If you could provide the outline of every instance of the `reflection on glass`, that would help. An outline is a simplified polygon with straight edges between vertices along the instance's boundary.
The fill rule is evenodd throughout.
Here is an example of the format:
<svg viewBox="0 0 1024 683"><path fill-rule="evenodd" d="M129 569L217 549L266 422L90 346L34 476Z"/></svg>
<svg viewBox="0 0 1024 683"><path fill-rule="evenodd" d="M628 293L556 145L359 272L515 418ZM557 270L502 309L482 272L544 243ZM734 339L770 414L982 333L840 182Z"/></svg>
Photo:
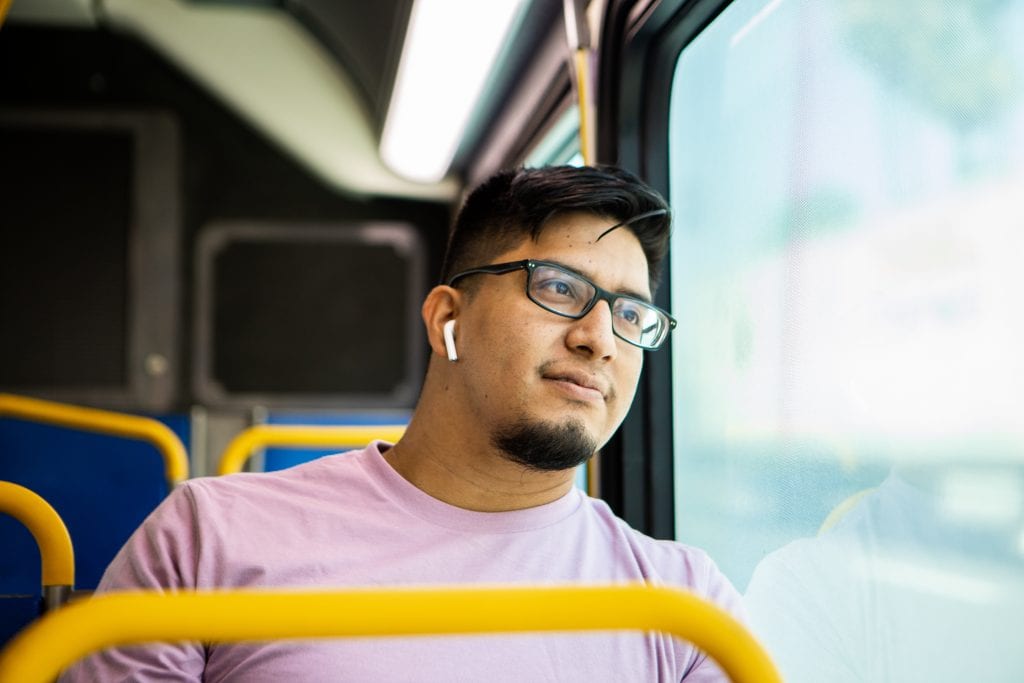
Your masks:
<svg viewBox="0 0 1024 683"><path fill-rule="evenodd" d="M1024 599L1020 575L1020 548L1011 543L1020 521L1005 514L1020 507L1021 480L1012 470L965 471L961 482L956 474L932 467L893 472L819 537L797 540L768 555L756 568L745 597L754 625L791 681L1019 681L1024 669L1019 637Z"/></svg>
<svg viewBox="0 0 1024 683"><path fill-rule="evenodd" d="M670 130L671 195L676 225L672 248L672 309L680 323L673 341L677 532L680 539L706 547L745 594L753 622L791 681L1015 681L1024 679L1024 652L1017 634L1024 625L1024 395L1024 200L1024 51L1024 0L884 2L880 0L741 0L730 5L680 56L673 84Z"/></svg>

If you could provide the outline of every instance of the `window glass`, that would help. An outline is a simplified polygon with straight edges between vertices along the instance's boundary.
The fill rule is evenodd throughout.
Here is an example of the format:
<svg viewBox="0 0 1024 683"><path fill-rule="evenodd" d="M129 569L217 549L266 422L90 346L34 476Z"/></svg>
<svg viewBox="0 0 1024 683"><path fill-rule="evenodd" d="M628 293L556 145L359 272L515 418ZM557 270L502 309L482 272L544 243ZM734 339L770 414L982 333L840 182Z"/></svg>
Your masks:
<svg viewBox="0 0 1024 683"><path fill-rule="evenodd" d="M730 5L680 55L672 86L670 121L670 193L676 219L671 252L671 299L679 325L672 338L677 536L710 552L744 595L752 625L773 653L787 681L1017 681L1024 673L1024 464L1024 198L1024 0L741 0Z"/></svg>
<svg viewBox="0 0 1024 683"><path fill-rule="evenodd" d="M583 162L580 150L579 131L579 114L578 106L571 105L530 152L524 161L524 165L528 167L537 167L551 165L563 165L582 166Z"/></svg>

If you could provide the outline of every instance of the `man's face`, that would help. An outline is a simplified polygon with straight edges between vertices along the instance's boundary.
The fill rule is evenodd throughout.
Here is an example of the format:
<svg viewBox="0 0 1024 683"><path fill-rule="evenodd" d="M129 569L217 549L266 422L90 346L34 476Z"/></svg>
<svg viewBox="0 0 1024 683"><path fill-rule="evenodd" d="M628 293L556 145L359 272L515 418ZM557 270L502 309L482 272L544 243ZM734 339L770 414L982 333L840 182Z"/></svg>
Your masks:
<svg viewBox="0 0 1024 683"><path fill-rule="evenodd" d="M470 405L478 422L513 459L543 469L563 469L574 465L605 443L624 418L635 392L643 360L642 350L613 335L611 314L607 302L599 302L582 319L574 320L543 310L525 295L526 270L500 275L474 275L474 293L468 297L457 327L458 347ZM533 259L554 262L580 273L605 290L650 299L647 262L637 237L628 229L620 228L596 239L616 221L588 214L576 213L552 218L535 243L527 238L517 247L494 259L494 263ZM544 434L580 440L575 449L583 458L524 454L519 458L514 445L545 441Z"/></svg>

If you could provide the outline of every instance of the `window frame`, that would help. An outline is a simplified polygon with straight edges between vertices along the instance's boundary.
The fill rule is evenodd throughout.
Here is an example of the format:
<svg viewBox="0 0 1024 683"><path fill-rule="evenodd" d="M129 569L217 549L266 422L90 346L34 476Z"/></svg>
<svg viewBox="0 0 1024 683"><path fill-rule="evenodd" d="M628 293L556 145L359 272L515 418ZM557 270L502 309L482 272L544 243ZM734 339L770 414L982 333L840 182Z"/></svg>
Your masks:
<svg viewBox="0 0 1024 683"><path fill-rule="evenodd" d="M668 153L669 105L676 62L682 51L730 4L730 0L612 0L606 9L600 43L597 112L597 157L600 162L614 163L634 171L667 198L669 188ZM629 525L656 538L676 538L672 409L672 362L670 343L657 352L647 353L635 400L620 428L602 451L600 463L601 496ZM666 255L662 281L653 302L671 312L669 259ZM677 329L673 334L685 334L685 330Z"/></svg>

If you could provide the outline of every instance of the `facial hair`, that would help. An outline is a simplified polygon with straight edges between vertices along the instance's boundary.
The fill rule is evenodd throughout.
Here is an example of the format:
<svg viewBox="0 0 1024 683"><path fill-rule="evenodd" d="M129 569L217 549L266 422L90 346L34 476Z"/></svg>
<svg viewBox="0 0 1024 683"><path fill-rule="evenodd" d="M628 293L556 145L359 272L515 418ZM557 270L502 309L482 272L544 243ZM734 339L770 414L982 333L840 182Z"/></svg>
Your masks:
<svg viewBox="0 0 1024 683"><path fill-rule="evenodd" d="M561 424L538 421L534 422L521 421L499 428L491 435L491 442L511 461L539 471L556 471L574 468L587 461L597 449L596 441L588 434L583 424L577 420L571 419Z"/></svg>

